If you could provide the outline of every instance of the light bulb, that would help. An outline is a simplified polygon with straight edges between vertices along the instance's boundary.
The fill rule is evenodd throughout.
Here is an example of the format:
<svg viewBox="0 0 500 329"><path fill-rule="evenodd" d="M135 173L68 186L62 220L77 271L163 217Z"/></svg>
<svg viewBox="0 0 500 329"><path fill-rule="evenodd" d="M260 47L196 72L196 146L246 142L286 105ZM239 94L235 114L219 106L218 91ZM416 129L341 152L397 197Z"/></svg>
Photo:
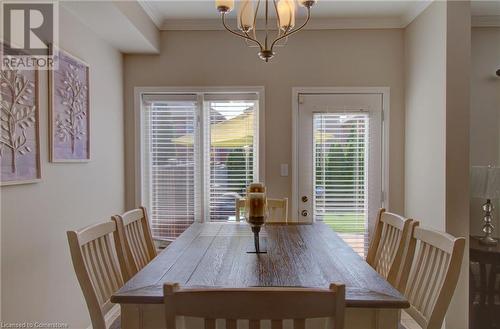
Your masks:
<svg viewBox="0 0 500 329"><path fill-rule="evenodd" d="M241 3L238 14L238 25L239 29L245 32L248 32L252 30L254 26L254 5L252 0L242 0Z"/></svg>
<svg viewBox="0 0 500 329"><path fill-rule="evenodd" d="M277 8L279 19L279 28L280 28L285 31L290 29L294 27L295 23L295 4L294 0L280 0L280 1L277 6Z"/></svg>

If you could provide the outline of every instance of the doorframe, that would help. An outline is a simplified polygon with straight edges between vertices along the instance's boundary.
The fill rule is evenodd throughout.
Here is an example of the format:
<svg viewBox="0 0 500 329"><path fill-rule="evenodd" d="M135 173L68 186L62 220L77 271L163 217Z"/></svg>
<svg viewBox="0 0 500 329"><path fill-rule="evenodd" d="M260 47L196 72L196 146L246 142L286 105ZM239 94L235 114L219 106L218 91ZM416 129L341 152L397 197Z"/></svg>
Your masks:
<svg viewBox="0 0 500 329"><path fill-rule="evenodd" d="M303 94L378 94L382 95L382 181L382 206L389 209L390 205L389 194L390 187L389 183L390 151L389 144L390 138L390 87L293 87L292 90L292 197L291 208L292 212L291 220L299 222L298 207L298 161L298 138L299 96Z"/></svg>

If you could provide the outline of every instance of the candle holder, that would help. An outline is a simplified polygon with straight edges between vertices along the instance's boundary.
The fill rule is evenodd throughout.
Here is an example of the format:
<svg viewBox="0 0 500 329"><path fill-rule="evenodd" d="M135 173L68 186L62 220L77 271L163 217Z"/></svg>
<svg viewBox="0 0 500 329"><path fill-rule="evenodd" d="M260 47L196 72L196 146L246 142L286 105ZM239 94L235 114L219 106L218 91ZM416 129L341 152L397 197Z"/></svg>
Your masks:
<svg viewBox="0 0 500 329"><path fill-rule="evenodd" d="M261 226L263 225L264 221L257 218L252 218L254 219L249 220L251 227L251 229L254 235L254 244L255 250L249 251L247 252L250 253L263 254L267 253L267 251L265 247L261 248L260 237ZM250 221L252 221L255 223L251 223Z"/></svg>
<svg viewBox="0 0 500 329"><path fill-rule="evenodd" d="M247 253L253 253L260 254L267 253L266 249L261 247L260 239L260 235L261 227L265 224L266 214L266 194L262 192L251 192L247 193L246 216L247 221L250 225L254 236L254 243L255 251L250 251Z"/></svg>

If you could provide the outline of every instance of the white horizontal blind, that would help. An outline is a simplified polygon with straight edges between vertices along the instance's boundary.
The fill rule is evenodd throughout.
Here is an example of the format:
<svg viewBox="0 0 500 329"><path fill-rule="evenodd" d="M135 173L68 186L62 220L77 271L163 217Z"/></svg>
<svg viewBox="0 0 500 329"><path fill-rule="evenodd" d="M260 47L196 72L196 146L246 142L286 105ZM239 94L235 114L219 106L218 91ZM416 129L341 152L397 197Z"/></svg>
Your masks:
<svg viewBox="0 0 500 329"><path fill-rule="evenodd" d="M196 96L172 95L162 95L148 98L146 94L143 98L144 104L144 120L143 135L145 150L144 159L145 189L148 195L151 225L154 237L171 239L177 237L195 220L197 199L196 186L196 172L199 168L198 153L199 146L196 142L197 107Z"/></svg>
<svg viewBox="0 0 500 329"><path fill-rule="evenodd" d="M256 145L255 141L256 131L256 121L257 102L248 97L229 100L225 97L221 97L217 100L211 100L207 102L209 111L208 130L209 166L208 192L209 216L210 221L220 221L235 220L235 199L244 197L246 187L256 179Z"/></svg>
<svg viewBox="0 0 500 329"><path fill-rule="evenodd" d="M368 177L367 173L369 150L369 113L354 112L356 113L315 113L313 118L314 132L314 212L315 218L322 220L342 236L359 254L364 255L368 244L367 232L368 212Z"/></svg>

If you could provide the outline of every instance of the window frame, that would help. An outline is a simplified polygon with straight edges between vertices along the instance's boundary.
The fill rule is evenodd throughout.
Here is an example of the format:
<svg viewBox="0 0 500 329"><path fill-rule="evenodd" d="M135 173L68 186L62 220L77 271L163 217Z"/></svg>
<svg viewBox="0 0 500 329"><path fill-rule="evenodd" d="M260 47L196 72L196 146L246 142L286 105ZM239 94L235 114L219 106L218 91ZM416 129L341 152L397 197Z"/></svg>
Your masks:
<svg viewBox="0 0 500 329"><path fill-rule="evenodd" d="M207 193L205 193L209 179L206 174L209 169L210 164L206 152L207 141L206 137L207 131L207 118L209 118L206 106L207 101L203 100L203 94L246 94L253 93L258 95L258 109L256 113L256 137L255 135L256 155L258 157L257 168L258 181L265 183L265 88L262 86L233 86L229 87L134 87L134 104L135 126L134 137L135 143L134 147L135 173L134 181L135 185L135 207L149 204L147 197L147 191L144 190L144 183L143 179L146 160L146 155L143 151L144 140L143 125L143 114L144 108L142 100L144 94L156 94L160 95L165 94L177 95L182 94L196 94L198 105L196 139L201 146L198 160L202 167L203 175L200 173L196 179L199 185L196 192L201 197L202 203L196 211L195 222L202 222L209 221L207 210L209 206Z"/></svg>

